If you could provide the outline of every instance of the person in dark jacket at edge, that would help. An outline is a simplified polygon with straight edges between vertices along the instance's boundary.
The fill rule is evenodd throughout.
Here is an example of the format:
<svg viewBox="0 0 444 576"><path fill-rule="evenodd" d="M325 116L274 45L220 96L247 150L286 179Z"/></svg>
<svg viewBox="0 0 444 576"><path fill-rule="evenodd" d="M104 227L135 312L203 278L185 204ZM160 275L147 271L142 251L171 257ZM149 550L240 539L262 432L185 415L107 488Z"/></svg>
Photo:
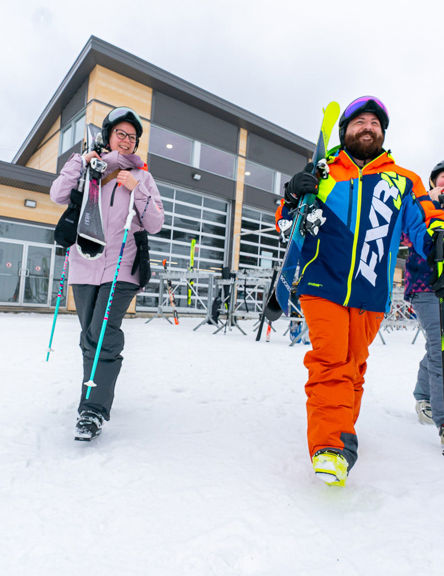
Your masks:
<svg viewBox="0 0 444 576"><path fill-rule="evenodd" d="M326 484L344 486L348 475L358 457L358 442L355 427L360 411L368 349L376 335L385 312L390 309L393 278L402 231L408 235L416 251L424 258L434 249L437 232L444 229L444 212L436 207L416 174L397 165L390 152L382 148L389 122L387 107L375 96L363 96L350 103L339 120L340 145L327 154L328 173L312 175L313 165L309 164L286 184L284 201L277 211L276 221L292 219L291 212L304 194L315 194L326 219L317 236L306 236L299 263L301 274L298 280L297 292L308 327L312 349L306 353L304 363L308 370L308 380L305 386L307 398L308 447L315 475ZM439 280L435 287L444 290Z"/></svg>
<svg viewBox="0 0 444 576"><path fill-rule="evenodd" d="M426 351L419 365L415 388L413 394L416 401L416 410L420 424L436 424L442 445L444 446L444 391L442 369L441 335L439 303L433 292L433 271L428 262L417 253L406 235L404 235L402 243L408 246L408 254L405 267L405 287L404 298L411 303L424 334ZM441 161L432 168L429 180L430 186L429 195L440 207L444 191L444 161Z"/></svg>

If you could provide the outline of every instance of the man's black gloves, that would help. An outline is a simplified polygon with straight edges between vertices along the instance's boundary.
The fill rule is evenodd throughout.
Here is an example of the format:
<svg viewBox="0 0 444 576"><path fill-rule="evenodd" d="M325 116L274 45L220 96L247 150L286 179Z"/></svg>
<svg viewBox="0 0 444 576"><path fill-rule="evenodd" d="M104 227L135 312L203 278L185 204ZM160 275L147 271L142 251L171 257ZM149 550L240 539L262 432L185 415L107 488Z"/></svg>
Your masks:
<svg viewBox="0 0 444 576"><path fill-rule="evenodd" d="M307 194L312 194L316 195L318 191L318 179L312 173L314 168L313 163L308 163L305 167L303 171L296 174L292 177L290 181L285 184L285 191L284 196L286 204L291 208L295 208L297 205L301 197Z"/></svg>
<svg viewBox="0 0 444 576"><path fill-rule="evenodd" d="M433 247L427 259L428 264L432 267L432 275L430 283L431 287L438 298L444 298L444 231L438 231L434 233L433 240Z"/></svg>

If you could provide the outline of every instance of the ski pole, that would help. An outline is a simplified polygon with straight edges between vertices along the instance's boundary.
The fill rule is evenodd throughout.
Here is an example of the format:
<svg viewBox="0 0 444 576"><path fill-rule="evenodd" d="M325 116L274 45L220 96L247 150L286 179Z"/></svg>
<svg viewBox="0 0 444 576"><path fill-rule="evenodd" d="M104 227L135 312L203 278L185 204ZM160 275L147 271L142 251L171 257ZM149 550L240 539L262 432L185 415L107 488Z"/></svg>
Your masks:
<svg viewBox="0 0 444 576"><path fill-rule="evenodd" d="M275 284L278 272L278 268L274 267L269 288L266 296L264 295L263 309L261 313L259 321L259 325L256 337L256 341L260 341L265 320L266 320L267 316L266 317L267 306L269 302L272 295L274 294ZM280 314L276 317L279 318Z"/></svg>
<svg viewBox="0 0 444 576"><path fill-rule="evenodd" d="M190 248L190 260L189 271L191 274L194 270L194 264L196 244L196 239L192 237ZM187 307L191 306L192 292L192 287L194 283L191 277L189 280L187 294Z"/></svg>
<svg viewBox="0 0 444 576"><path fill-rule="evenodd" d="M177 325L179 324L179 318L176 306L176 304L173 287L172 288L172 283L170 279L166 279L168 294L170 302L173 312L174 324ZM164 269L165 273L167 273L167 263L166 265L167 260L165 258L162 262Z"/></svg>
<svg viewBox="0 0 444 576"><path fill-rule="evenodd" d="M65 275L68 263L69 257L70 248L67 248L61 276L55 309L51 333L47 352L46 361L48 362L50 354L53 351L51 347L54 335L55 327L62 296L65 278Z"/></svg>
<svg viewBox="0 0 444 576"><path fill-rule="evenodd" d="M131 194L130 199L128 216L124 228L124 234L114 276L110 290L109 296L103 320L92 368L89 381L84 383L88 387L86 395L87 400L90 396L91 388L97 386L94 382L94 378L99 358L108 321L118 276L130 226L135 213L134 206L134 190Z"/></svg>
<svg viewBox="0 0 444 576"><path fill-rule="evenodd" d="M266 334L266 342L270 342L272 327L272 323L269 319Z"/></svg>

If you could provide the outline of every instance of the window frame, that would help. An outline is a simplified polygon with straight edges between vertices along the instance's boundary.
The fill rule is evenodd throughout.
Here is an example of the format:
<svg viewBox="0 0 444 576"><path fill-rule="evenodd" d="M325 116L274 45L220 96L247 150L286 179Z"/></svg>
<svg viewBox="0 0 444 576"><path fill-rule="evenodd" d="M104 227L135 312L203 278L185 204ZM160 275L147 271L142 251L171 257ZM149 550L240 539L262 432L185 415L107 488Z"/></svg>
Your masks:
<svg viewBox="0 0 444 576"><path fill-rule="evenodd" d="M176 136L190 142L191 144L190 159L188 163L181 160L173 158L169 155L158 152L151 149L151 145L153 132L150 133L149 149L148 153L188 166L201 170L232 181L236 181L238 155L232 152L213 145L207 142L203 142L157 124L151 122L151 129L159 130L165 133L169 133L173 136ZM202 147L215 150L232 157L233 163L232 175L231 176L212 170L202 167L201 162Z"/></svg>
<svg viewBox="0 0 444 576"><path fill-rule="evenodd" d="M64 154L72 148L78 143L83 141L85 137L86 119L86 110L84 109L71 118L71 119L64 127L60 129L59 152L58 156L62 156ZM76 124L83 118L84 120L84 124L82 137L76 141ZM64 140L65 134L70 130L71 132L69 145L64 146Z"/></svg>

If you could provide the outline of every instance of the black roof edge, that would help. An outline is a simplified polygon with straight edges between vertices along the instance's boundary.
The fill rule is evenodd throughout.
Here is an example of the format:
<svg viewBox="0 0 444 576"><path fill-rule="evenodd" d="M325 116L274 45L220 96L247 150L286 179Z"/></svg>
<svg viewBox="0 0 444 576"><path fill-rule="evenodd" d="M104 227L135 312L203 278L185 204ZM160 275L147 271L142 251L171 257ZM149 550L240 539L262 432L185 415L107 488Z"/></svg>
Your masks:
<svg viewBox="0 0 444 576"><path fill-rule="evenodd" d="M47 193L49 192L49 188L57 175L32 168L9 163L4 161L0 161L0 183L4 185L12 186L17 188Z"/></svg>
<svg viewBox="0 0 444 576"><path fill-rule="evenodd" d="M36 147L54 123L61 112L95 65L100 65L127 76L142 83L148 84L152 88L198 108L286 147L290 148L303 155L309 156L314 149L313 143L293 133L203 89L99 38L91 36L77 58L13 159L14 163L25 164L34 152Z"/></svg>

